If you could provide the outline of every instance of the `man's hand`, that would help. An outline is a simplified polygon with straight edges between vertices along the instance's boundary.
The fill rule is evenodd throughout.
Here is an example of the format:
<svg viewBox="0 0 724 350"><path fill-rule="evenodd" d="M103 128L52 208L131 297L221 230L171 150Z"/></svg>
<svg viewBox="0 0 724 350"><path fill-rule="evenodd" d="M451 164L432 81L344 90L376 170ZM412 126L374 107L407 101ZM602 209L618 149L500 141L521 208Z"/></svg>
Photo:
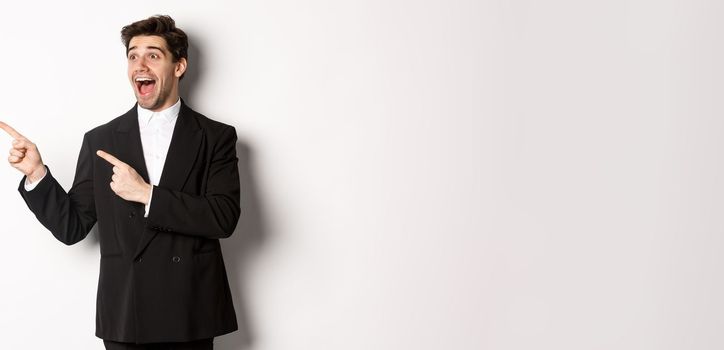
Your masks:
<svg viewBox="0 0 724 350"><path fill-rule="evenodd" d="M26 175L30 183L34 183L44 176L46 170L36 145L5 123L0 121L0 128L10 135L14 139L8 160L11 165Z"/></svg>
<svg viewBox="0 0 724 350"><path fill-rule="evenodd" d="M119 196L125 200L148 204L151 195L152 185L146 183L143 179L132 167L113 156L101 150L97 150L97 155L113 165L113 172L112 181L110 184L111 189Z"/></svg>

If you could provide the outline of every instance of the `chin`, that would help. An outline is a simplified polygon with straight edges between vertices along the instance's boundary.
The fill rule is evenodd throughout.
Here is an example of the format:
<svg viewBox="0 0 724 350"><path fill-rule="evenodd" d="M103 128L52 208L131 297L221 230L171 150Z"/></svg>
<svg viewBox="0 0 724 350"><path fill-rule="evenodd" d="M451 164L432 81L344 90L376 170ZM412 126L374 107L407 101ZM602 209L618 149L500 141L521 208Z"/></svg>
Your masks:
<svg viewBox="0 0 724 350"><path fill-rule="evenodd" d="M152 110L159 107L159 100L143 101L141 99L137 98L137 101L138 103L142 108Z"/></svg>

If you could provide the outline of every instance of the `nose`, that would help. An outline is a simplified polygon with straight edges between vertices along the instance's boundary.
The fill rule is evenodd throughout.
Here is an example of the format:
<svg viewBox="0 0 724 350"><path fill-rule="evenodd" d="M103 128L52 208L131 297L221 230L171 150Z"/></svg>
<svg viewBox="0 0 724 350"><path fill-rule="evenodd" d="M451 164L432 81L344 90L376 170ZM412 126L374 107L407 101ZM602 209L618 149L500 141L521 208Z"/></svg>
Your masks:
<svg viewBox="0 0 724 350"><path fill-rule="evenodd" d="M146 64L146 61L144 57L141 57L134 61L133 63L133 70L137 72L143 72L148 70L148 68Z"/></svg>

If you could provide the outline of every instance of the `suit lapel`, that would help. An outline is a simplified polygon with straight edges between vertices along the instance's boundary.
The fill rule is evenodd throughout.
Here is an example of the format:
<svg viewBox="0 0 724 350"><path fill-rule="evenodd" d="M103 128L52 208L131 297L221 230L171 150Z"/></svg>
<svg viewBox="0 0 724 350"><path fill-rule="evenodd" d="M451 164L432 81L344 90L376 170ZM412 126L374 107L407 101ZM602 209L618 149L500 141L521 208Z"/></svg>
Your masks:
<svg viewBox="0 0 724 350"><path fill-rule="evenodd" d="M128 164L139 173L146 182L149 182L140 135L137 111L135 106L125 114L121 120L118 127L113 133L114 149L106 151L116 156L120 160Z"/></svg>
<svg viewBox="0 0 724 350"><path fill-rule="evenodd" d="M197 157L202 138L202 132L198 124L193 115L193 111L185 105L182 100L182 103L178 118L175 125L171 141L162 173L158 186L176 191L181 191L189 175L189 173ZM136 259L157 234L156 230L145 229L142 235L133 258ZM136 134L140 141L140 134L136 121ZM143 161L143 155L141 149L141 157L144 169L145 171L145 161ZM148 183L147 174L144 178Z"/></svg>
<svg viewBox="0 0 724 350"><path fill-rule="evenodd" d="M161 177L159 182L159 186L176 191L181 191L187 179L190 171L194 163L201 144L202 134L201 130L190 109L182 102L181 108L179 114L174 130Z"/></svg>

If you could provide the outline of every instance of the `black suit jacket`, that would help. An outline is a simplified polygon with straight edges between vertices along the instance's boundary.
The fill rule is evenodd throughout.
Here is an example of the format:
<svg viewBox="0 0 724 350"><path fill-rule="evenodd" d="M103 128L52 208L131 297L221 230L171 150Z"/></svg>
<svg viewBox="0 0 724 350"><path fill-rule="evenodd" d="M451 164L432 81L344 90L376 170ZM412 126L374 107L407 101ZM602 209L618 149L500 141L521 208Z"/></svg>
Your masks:
<svg viewBox="0 0 724 350"><path fill-rule="evenodd" d="M231 236L240 216L240 193L236 151L236 133L233 127L214 121L194 111L182 103L159 185L154 187L148 218L144 218L144 204L123 200L110 189L112 166L95 154L98 149L104 150L133 167L149 183L142 150L136 107L119 117L86 133L80 151L73 187L66 193L49 172L33 191L24 191L24 177L18 190L39 221L59 240L69 245L82 241L97 221L101 254L96 316L96 336L107 340L138 343L187 341L221 335L238 329L231 295L218 239Z"/></svg>

